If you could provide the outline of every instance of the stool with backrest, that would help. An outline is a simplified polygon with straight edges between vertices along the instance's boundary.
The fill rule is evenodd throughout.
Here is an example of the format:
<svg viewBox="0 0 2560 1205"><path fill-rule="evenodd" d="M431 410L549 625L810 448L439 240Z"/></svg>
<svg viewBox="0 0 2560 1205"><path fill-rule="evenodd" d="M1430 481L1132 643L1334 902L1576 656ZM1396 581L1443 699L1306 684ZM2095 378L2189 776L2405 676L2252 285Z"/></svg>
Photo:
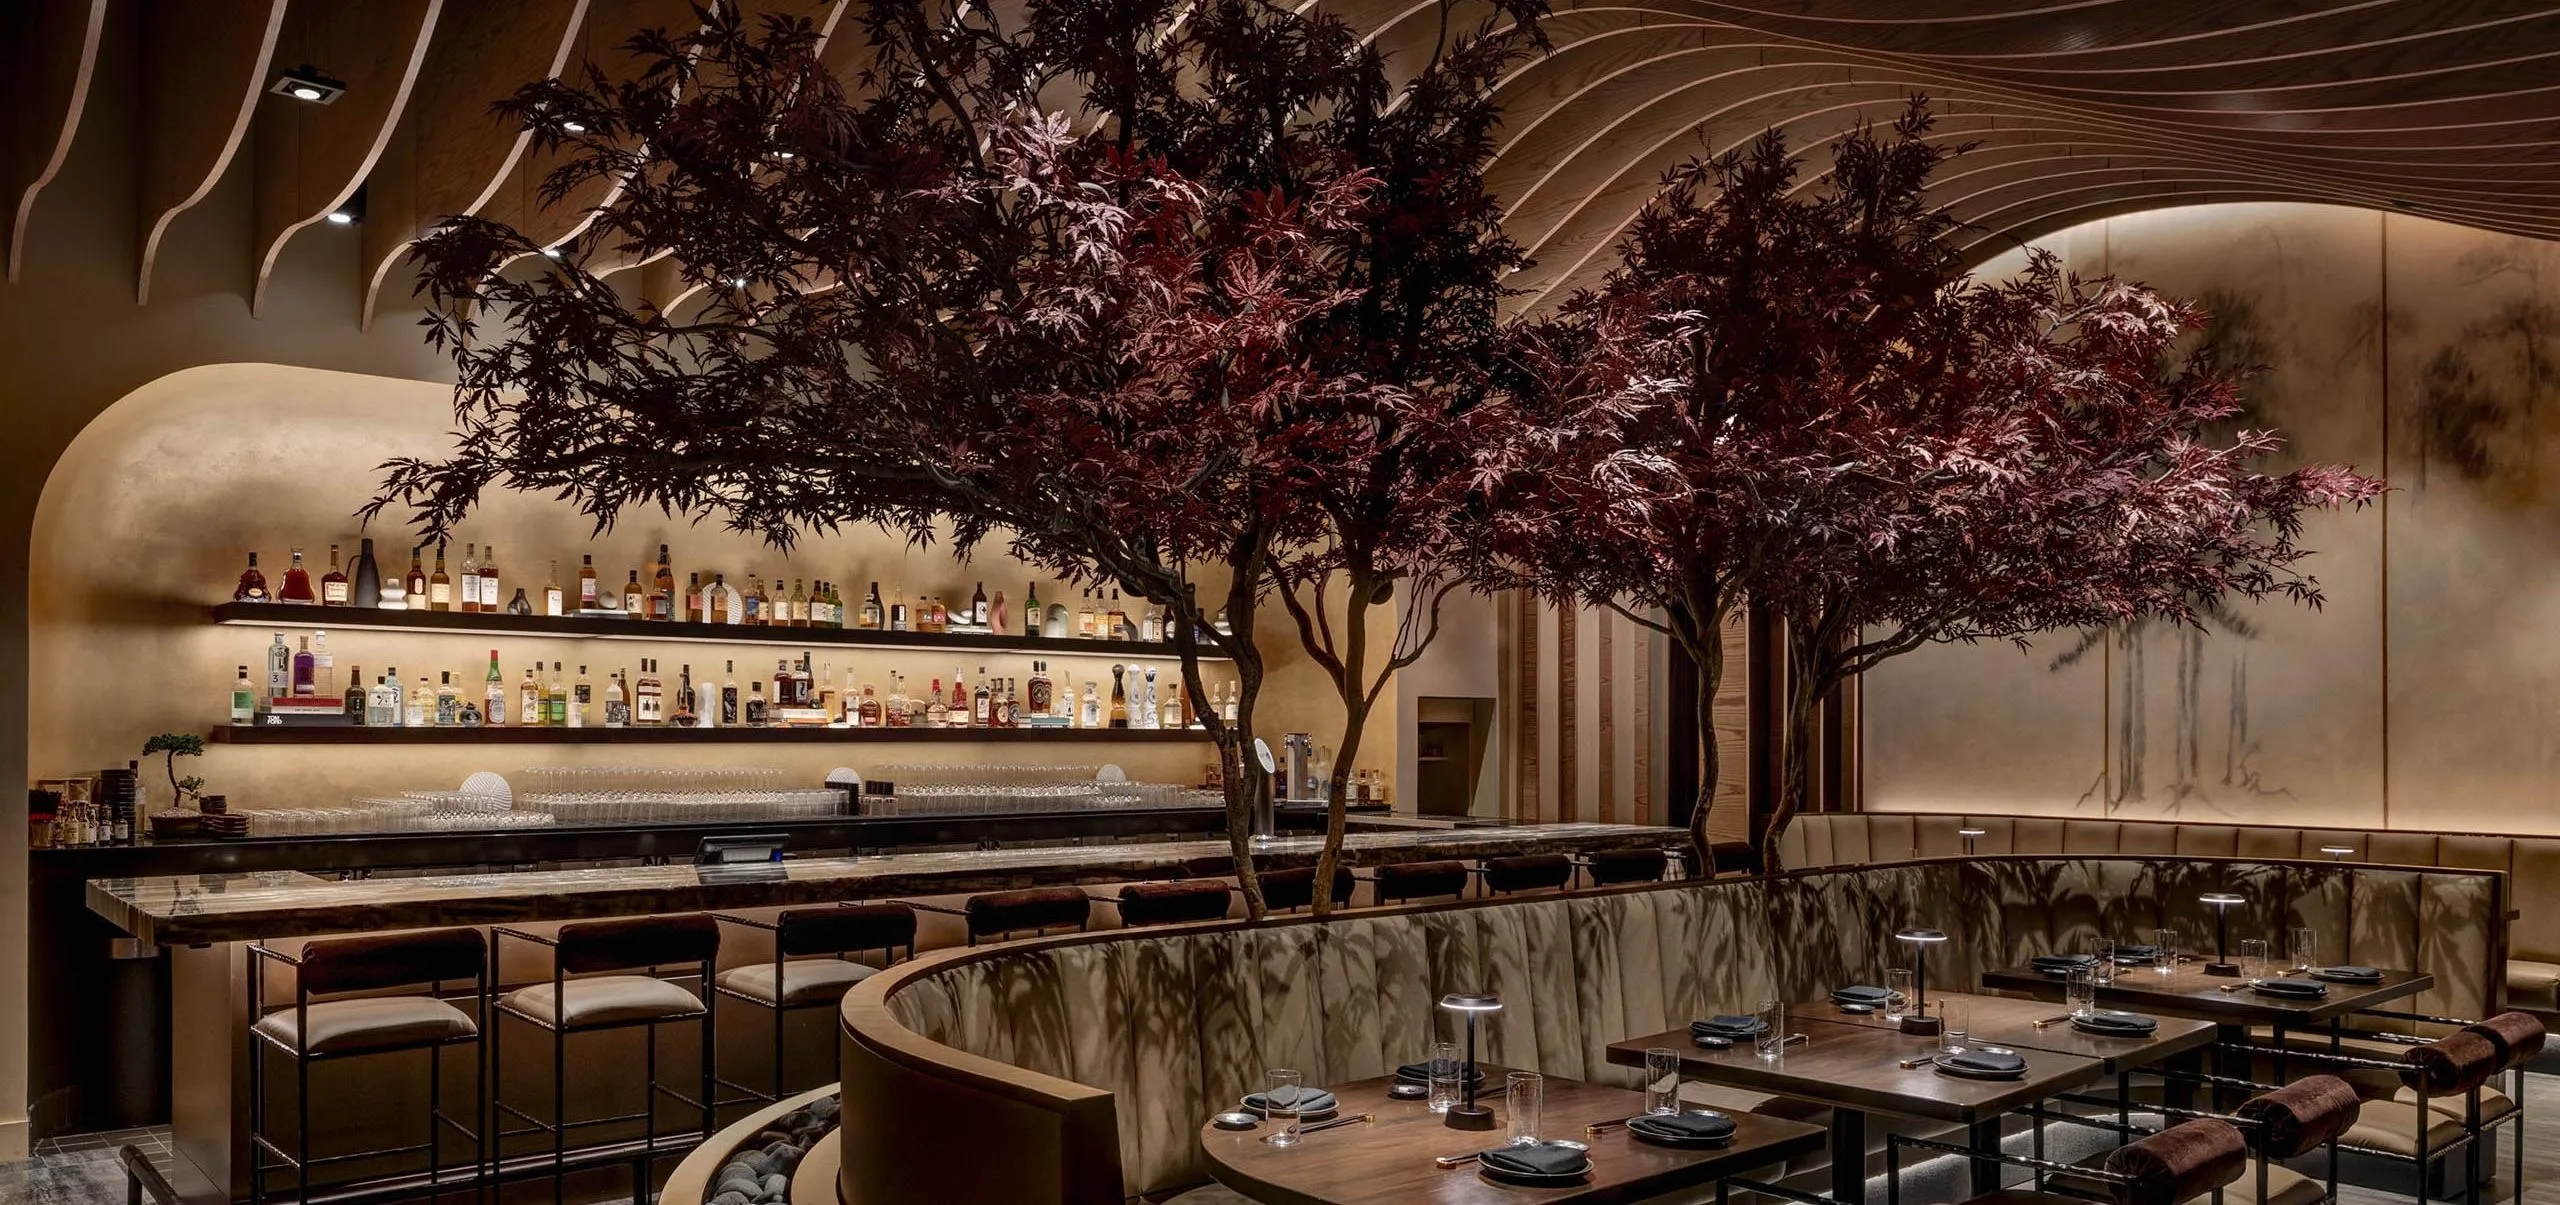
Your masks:
<svg viewBox="0 0 2560 1205"><path fill-rule="evenodd" d="M2180 1122L2112 1151L2098 1168L2061 1164L2034 1157L1974 1150L1968 1147L1895 1134L1887 1142L1888 1205L1901 1205L1903 1151L1915 1149L1970 1159L1977 1164L1993 1163L2034 1168L2037 1172L2101 1185L2117 1205L2174 1205L2202 1201L2225 1205L2225 1188L2242 1177L2249 1163L2247 1141L2237 1126L2217 1118L2201 1117ZM2040 1190L2001 1189L1971 1197L1966 1205L2085 1205L2089 1197Z"/></svg>
<svg viewBox="0 0 2560 1205"><path fill-rule="evenodd" d="M1132 883L1121 886L1116 894L1102 899L1116 906L1123 926L1134 928L1225 919L1231 909L1232 889L1221 881L1201 879Z"/></svg>
<svg viewBox="0 0 2560 1205"><path fill-rule="evenodd" d="M1293 913L1311 906L1314 898L1316 872L1314 867L1262 870L1257 877L1267 910ZM1356 884L1349 867L1337 867L1330 893L1336 906L1347 906L1352 899Z"/></svg>
<svg viewBox="0 0 2560 1205"><path fill-rule="evenodd" d="M456 1129L476 1147L469 1180L475 1192L484 1187L488 1160L487 1126L480 1113L487 1096L486 1070L476 1048L488 1024L488 947L477 929L459 928L307 942L296 956L260 943L250 946L249 1132L251 1201L263 1205L268 1174L280 1163L296 1173L296 1201L309 1199L313 1167L424 1152L429 1186L442 1184L441 1127ZM428 1052L429 1068L425 1142L418 1145L317 1157L310 1155L310 1068L318 1062L420 1050ZM291 1153L273 1140L267 1121L266 1067L271 1050L291 1058L295 1071L297 1124ZM474 1045L475 1084L470 1126L446 1114L442 1106L443 1048L466 1043ZM293 968L296 979L293 1004L268 1010L263 986L269 964ZM444 983L472 983L465 1010L443 997ZM385 989L422 986L427 994L380 995Z"/></svg>
<svg viewBox="0 0 2560 1205"><path fill-rule="evenodd" d="M1598 887L1634 883L1658 882L1662 880L1669 864L1668 854L1659 849L1595 850L1581 858L1580 865L1592 885Z"/></svg>
<svg viewBox="0 0 2560 1205"><path fill-rule="evenodd" d="M986 893L968 897L960 910L921 901L912 905L921 910L962 917L966 928L966 945L975 946L983 938L1005 939L1024 934L1039 935L1053 929L1085 930L1090 924L1091 897L1075 887L1045 887Z"/></svg>
<svg viewBox="0 0 2560 1205"><path fill-rule="evenodd" d="M2432 1040L2376 1032L2368 1038L2407 1045L2400 1059L2372 1058L2332 1051L2242 1048L2253 1056L2310 1064L2352 1082L2363 1099L2358 1120L2337 1140L2338 1148L2353 1154L2412 1165L2419 1205L2429 1197L2429 1179L2439 1164L2458 1151L2464 1153L2464 1200L2477 1199L2482 1137L2510 1120L2521 1122L2521 1102L2500 1097L2497 1109L2483 1110L2483 1090L2505 1069L2514 1050L2531 1043L2521 1028L2504 1028L2505 1017L2477 1023L2369 1009L2370 1015L2461 1027Z"/></svg>
<svg viewBox="0 0 2560 1205"><path fill-rule="evenodd" d="M2338 1138L2355 1123L2361 1104L2353 1086L2334 1076L2316 1075L2252 1096L2226 1116L2159 1103L2143 1105L2143 1111L2161 1114L2166 1124L2199 1119L2222 1120L2241 1132L2254 1170L2222 1188L2225 1205L2316 1205L2335 1198ZM2155 1129L2131 1121L2124 1098L2067 1093L2025 1110L2038 1121L2038 1151L2042 1151L2042 1126L2048 1122L2105 1130L2135 1141L2155 1133ZM2115 1185L2088 1175L2086 1169L2114 1156L2104 1152L2070 1172L2038 1172L2040 1191L2104 1202L2116 1197ZM2237 1088L2245 1082L2226 1077L2157 1068L2164 1078L2211 1088ZM2328 1155L2327 1185L2284 1164L2325 1149ZM2091 1111L2075 1112L2070 1106L2085 1106Z"/></svg>
<svg viewBox="0 0 2560 1205"><path fill-rule="evenodd" d="M563 1198L571 1130L636 1121L643 1123L643 1145L631 1158L634 1200L645 1200L658 1150L657 1103L661 1094L698 1111L701 1139L714 1133L715 1054L713 992L697 993L657 974L669 968L706 986L713 983L721 932L711 916L696 914L567 924L552 937L506 928L494 930L501 955L508 939L550 948L551 979L503 994L496 1002L497 1021L510 1017L553 1036L552 1107L549 1122L503 1101L503 1088L492 1096L493 1115L511 1115L531 1128L497 1132L498 1139L543 1132L552 1138L551 1170L555 1203ZM639 1112L570 1121L566 1114L570 1036L640 1027L646 1035L643 1104ZM699 1027L698 1098L659 1083L657 1068L658 1026L678 1022L692 1022ZM503 1086L502 1027L492 1024L490 1050Z"/></svg>
<svg viewBox="0 0 2560 1205"><path fill-rule="evenodd" d="M1486 892L1492 895L1507 895L1527 891L1563 889L1575 872L1575 865L1567 856L1560 854L1529 854L1485 859L1479 868Z"/></svg>
<svg viewBox="0 0 2560 1205"><path fill-rule="evenodd" d="M1381 865L1372 874L1373 889L1377 902L1382 905L1443 897L1464 898L1470 877L1468 866L1456 860L1431 860Z"/></svg>
<svg viewBox="0 0 2560 1205"><path fill-rule="evenodd" d="M791 1012L835 1005L852 985L874 974L881 967L854 959L856 954L882 954L882 966L915 953L917 919L913 907L901 902L870 902L784 911L771 922L724 914L715 920L770 933L774 948L774 958L730 968L716 976L713 990L723 996L772 1012L773 1083L770 1095L729 1079L717 1079L718 1084L747 1093L750 1100L775 1101L786 1095L786 1019Z"/></svg>

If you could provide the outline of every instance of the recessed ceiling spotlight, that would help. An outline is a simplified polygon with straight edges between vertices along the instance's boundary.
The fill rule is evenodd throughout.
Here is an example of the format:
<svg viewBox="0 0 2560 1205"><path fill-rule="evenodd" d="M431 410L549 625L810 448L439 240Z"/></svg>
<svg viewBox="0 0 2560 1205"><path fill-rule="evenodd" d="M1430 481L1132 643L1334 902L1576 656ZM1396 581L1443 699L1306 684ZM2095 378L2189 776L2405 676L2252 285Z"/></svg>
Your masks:
<svg viewBox="0 0 2560 1205"><path fill-rule="evenodd" d="M268 89L271 93L310 103L326 105L335 101L346 92L346 83L327 75L307 63L281 72Z"/></svg>
<svg viewBox="0 0 2560 1205"><path fill-rule="evenodd" d="M545 257L554 260L559 260L562 256L562 252L556 247L546 247L541 249L540 254Z"/></svg>
<svg viewBox="0 0 2560 1205"><path fill-rule="evenodd" d="M572 119L561 122L561 130L571 134L580 134L585 132L587 127L581 122Z"/></svg>
<svg viewBox="0 0 2560 1205"><path fill-rule="evenodd" d="M344 202L324 216L326 221L336 226L351 226L362 221L365 211L365 188L360 185Z"/></svg>

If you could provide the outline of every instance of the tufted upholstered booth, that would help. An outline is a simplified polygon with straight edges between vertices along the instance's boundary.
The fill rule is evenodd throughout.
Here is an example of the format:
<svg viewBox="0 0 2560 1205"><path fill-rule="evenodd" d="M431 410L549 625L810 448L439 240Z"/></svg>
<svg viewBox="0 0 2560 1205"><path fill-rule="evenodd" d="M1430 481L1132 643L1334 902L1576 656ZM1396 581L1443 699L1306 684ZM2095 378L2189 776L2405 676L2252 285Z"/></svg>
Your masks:
<svg viewBox="0 0 2560 1205"><path fill-rule="evenodd" d="M2350 847L2345 861L2408 867L2439 867L2504 872L2510 876L2511 915L2503 978L2505 1006L2535 1013L2549 1023L2560 1023L2560 838L2081 818L1874 812L1798 816L1780 841L1783 863L1789 870L1963 856L1966 844L1958 829L1985 829L1974 845L1979 854L2166 855L2331 861L2323 847ZM2443 1014L2421 1001L2419 1010Z"/></svg>
<svg viewBox="0 0 2560 1205"><path fill-rule="evenodd" d="M1068 936L931 954L858 984L844 1001L842 1199L849 1205L1102 1202L1173 1193L1206 1180L1195 1137L1203 1118L1244 1094L1267 1066L1296 1067L1315 1084L1378 1076L1417 1056L1434 1027L1433 1002L1447 990L1493 990L1506 1006L1488 1034L1488 1059L1505 1065L1624 1085L1633 1073L1604 1063L1607 1043L1772 997L1813 997L1844 981L1871 981L1893 955L1887 933L1918 918L1956 934L1936 966L1967 982L1986 966L2167 924L2204 929L2198 890L2234 885L2250 895L2252 912L2320 926L2357 962L2427 968L2443 981L2438 1009L2475 1016L2490 1011L2504 905L2502 877L2488 873L2176 858L1985 858L1617 888L1560 896L1355 912L1321 922L1302 917Z"/></svg>

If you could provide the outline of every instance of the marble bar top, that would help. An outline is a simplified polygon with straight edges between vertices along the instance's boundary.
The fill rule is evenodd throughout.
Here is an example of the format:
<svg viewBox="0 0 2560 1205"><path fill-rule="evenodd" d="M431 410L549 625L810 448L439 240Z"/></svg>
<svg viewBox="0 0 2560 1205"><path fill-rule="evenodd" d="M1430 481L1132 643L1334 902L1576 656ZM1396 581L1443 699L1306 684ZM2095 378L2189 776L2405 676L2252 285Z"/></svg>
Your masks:
<svg viewBox="0 0 2560 1205"><path fill-rule="evenodd" d="M1106 883L1167 876L1189 862L1228 855L1224 839L802 859L751 867L637 866L332 880L297 871L88 880L88 907L137 938L166 946L438 926L562 920L996 890L1045 885ZM1683 845L1685 830L1652 826L1575 823L1505 827L1348 833L1345 862L1359 866L1437 859ZM1277 838L1257 845L1264 867L1309 866L1321 851L1320 837Z"/></svg>

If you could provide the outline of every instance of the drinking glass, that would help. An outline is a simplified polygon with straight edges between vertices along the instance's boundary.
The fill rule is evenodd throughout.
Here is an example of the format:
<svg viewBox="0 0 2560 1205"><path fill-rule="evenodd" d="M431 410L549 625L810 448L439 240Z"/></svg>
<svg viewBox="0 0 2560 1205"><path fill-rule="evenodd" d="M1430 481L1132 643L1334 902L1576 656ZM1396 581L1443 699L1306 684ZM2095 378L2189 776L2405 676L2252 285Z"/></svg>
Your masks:
<svg viewBox="0 0 2560 1205"><path fill-rule="evenodd" d="M1510 1144L1515 1145L1530 1145L1538 1142L1543 1102L1543 1077L1538 1073L1513 1071L1506 1075L1506 1096L1510 1122Z"/></svg>
<svg viewBox="0 0 2560 1205"><path fill-rule="evenodd" d="M1941 1024L1943 1037L1942 1048L1948 1054L1960 1053L1966 1049L1969 1030L1969 1009L1957 1001L1942 1001L1939 1006L1942 1019Z"/></svg>
<svg viewBox="0 0 2560 1205"><path fill-rule="evenodd" d="M1434 1041L1429 1046L1429 1088L1428 1107L1432 1113L1445 1114L1459 1101L1465 1068L1460 1057L1458 1043L1451 1041Z"/></svg>
<svg viewBox="0 0 2560 1205"><path fill-rule="evenodd" d="M2087 1017L2094 1012L2096 1005L2096 966L2074 968L2066 978L2066 998L2070 1014L2075 1017Z"/></svg>
<svg viewBox="0 0 2560 1205"><path fill-rule="evenodd" d="M2158 974L2166 976L2174 973L2176 965L2176 936L2173 930L2164 928L2155 930L2153 935L2156 952L2155 969Z"/></svg>
<svg viewBox="0 0 2560 1205"><path fill-rule="evenodd" d="M1783 1002L1772 1000L1763 1002L1753 1014L1763 1025L1755 1036L1755 1052L1760 1059L1773 1061L1779 1058L1783 1050L1785 1038L1785 1011Z"/></svg>
<svg viewBox="0 0 2560 1205"><path fill-rule="evenodd" d="M2104 987L2111 984L2114 976L2116 947L2112 940L2101 938L2093 942L2092 951L2095 961L2090 968L2093 984L2098 987Z"/></svg>
<svg viewBox="0 0 2560 1205"><path fill-rule="evenodd" d="M1900 1022L1908 1012L1913 983L1913 973L1909 968L1887 970L1885 975L1888 997L1884 1007L1884 1019L1890 1022Z"/></svg>
<svg viewBox="0 0 2560 1205"><path fill-rule="evenodd" d="M2242 939L2239 945L2239 960L2242 977L2251 984L2259 983L2269 977L2269 942L2264 939Z"/></svg>
<svg viewBox="0 0 2560 1205"><path fill-rule="evenodd" d="M1645 1113L1650 1114L1669 1115L1679 1113L1680 1055L1674 1048L1648 1048L1645 1053Z"/></svg>
<svg viewBox="0 0 2560 1205"><path fill-rule="evenodd" d="M2305 926L2290 928L2288 952L2293 971L2310 970L2316 963L2316 933L2313 928Z"/></svg>
<svg viewBox="0 0 2560 1205"><path fill-rule="evenodd" d="M1284 1147L1296 1144L1301 1137L1297 1104L1302 1090L1300 1071L1292 1069L1271 1069L1266 1072L1265 1115L1275 1128L1265 1139L1271 1146Z"/></svg>

